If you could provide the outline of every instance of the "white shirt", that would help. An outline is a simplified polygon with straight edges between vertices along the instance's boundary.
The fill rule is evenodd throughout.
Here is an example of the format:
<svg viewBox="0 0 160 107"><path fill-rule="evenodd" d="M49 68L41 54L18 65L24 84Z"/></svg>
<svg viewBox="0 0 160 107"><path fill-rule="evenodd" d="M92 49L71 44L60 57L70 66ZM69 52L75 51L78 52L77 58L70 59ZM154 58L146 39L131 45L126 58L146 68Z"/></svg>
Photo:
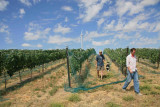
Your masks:
<svg viewBox="0 0 160 107"><path fill-rule="evenodd" d="M129 67L130 67L130 68L134 73L137 69L136 66L136 62L137 60L135 55L134 54L134 58L131 54L127 56L126 61L126 66Z"/></svg>

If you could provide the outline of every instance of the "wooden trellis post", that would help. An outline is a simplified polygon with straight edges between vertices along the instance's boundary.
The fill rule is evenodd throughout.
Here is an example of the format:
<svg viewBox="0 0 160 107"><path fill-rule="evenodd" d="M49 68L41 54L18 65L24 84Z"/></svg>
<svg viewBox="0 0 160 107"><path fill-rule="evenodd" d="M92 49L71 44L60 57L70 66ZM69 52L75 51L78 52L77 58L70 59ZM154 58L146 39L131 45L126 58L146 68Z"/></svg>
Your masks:
<svg viewBox="0 0 160 107"><path fill-rule="evenodd" d="M69 60L68 51L68 47L66 47L66 52L67 60L67 64L68 76L69 87L71 88L70 73L69 68Z"/></svg>

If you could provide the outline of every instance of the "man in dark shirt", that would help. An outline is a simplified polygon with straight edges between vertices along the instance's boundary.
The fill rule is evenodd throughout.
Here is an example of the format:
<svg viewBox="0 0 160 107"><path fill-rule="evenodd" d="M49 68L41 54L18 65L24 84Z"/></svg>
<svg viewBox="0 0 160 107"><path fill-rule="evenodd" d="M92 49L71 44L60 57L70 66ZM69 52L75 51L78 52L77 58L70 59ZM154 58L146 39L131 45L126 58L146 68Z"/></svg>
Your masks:
<svg viewBox="0 0 160 107"><path fill-rule="evenodd" d="M103 56L101 49L99 52L99 55L96 56L97 66L96 64L97 71L97 75L99 78L99 71L101 71L101 80L102 80L104 68L104 61L105 59L104 54Z"/></svg>

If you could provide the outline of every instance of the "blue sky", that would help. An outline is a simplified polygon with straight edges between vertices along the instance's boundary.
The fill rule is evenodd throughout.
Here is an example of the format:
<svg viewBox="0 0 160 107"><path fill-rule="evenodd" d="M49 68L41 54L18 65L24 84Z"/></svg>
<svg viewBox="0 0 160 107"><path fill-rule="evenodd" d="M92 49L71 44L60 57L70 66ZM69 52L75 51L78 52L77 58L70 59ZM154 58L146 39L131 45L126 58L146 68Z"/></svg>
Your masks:
<svg viewBox="0 0 160 107"><path fill-rule="evenodd" d="M83 35L83 45L84 49L91 48L95 48L97 52L100 48L102 50L105 48L124 48L128 46L130 47L143 48L143 47L150 48L160 48L160 0L0 0L0 49L57 49L57 48L61 49L67 46L70 48L81 48L80 35L82 31Z"/></svg>

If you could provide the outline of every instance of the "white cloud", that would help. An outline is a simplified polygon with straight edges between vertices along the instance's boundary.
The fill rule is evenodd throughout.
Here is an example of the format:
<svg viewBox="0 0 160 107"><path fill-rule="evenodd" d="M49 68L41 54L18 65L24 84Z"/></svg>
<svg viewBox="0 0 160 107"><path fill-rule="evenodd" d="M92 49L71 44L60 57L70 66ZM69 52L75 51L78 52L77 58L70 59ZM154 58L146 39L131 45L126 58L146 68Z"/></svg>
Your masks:
<svg viewBox="0 0 160 107"><path fill-rule="evenodd" d="M43 39L47 37L47 35L49 35L50 30L51 32L51 28L48 28L42 29L40 25L32 23L30 23L28 29L28 31L23 34L25 35L24 38L26 40L34 40Z"/></svg>
<svg viewBox="0 0 160 107"><path fill-rule="evenodd" d="M32 5L30 1L28 0L19 0L21 3L27 6L31 6Z"/></svg>
<svg viewBox="0 0 160 107"><path fill-rule="evenodd" d="M97 24L99 28L104 21L105 21L104 18L101 18L101 19L97 21Z"/></svg>
<svg viewBox="0 0 160 107"><path fill-rule="evenodd" d="M97 46L102 46L110 44L114 42L114 40L107 40L99 42L96 41L92 41L92 45Z"/></svg>
<svg viewBox="0 0 160 107"><path fill-rule="evenodd" d="M33 47L42 48L44 46L40 45L42 44L32 45L28 43L24 43L20 46L25 47Z"/></svg>
<svg viewBox="0 0 160 107"><path fill-rule="evenodd" d="M123 0L117 0L116 3L116 8L117 6L116 10L117 8L117 13L119 16L123 16L127 11L131 9L133 5L132 2Z"/></svg>
<svg viewBox="0 0 160 107"><path fill-rule="evenodd" d="M19 11L19 15L20 13L19 17L22 18L24 16L25 12L25 11L22 7Z"/></svg>
<svg viewBox="0 0 160 107"><path fill-rule="evenodd" d="M65 22L68 22L68 17L65 17Z"/></svg>
<svg viewBox="0 0 160 107"><path fill-rule="evenodd" d="M73 27L79 26L75 24L71 24L72 28Z"/></svg>
<svg viewBox="0 0 160 107"><path fill-rule="evenodd" d="M34 5L35 4L41 2L41 0L19 0L21 3L27 6L32 6L32 2L31 4L32 1Z"/></svg>
<svg viewBox="0 0 160 107"><path fill-rule="evenodd" d="M4 33L9 34L9 31L8 26L2 23L0 23L0 33Z"/></svg>
<svg viewBox="0 0 160 107"><path fill-rule="evenodd" d="M103 28L109 30L114 30L115 25L114 27L115 21L116 20L112 20L111 23L107 23L105 27Z"/></svg>
<svg viewBox="0 0 160 107"><path fill-rule="evenodd" d="M132 38L134 37L126 35L122 33L120 34L118 34L113 37L115 38L127 40L131 39Z"/></svg>
<svg viewBox="0 0 160 107"><path fill-rule="evenodd" d="M135 39L131 42L130 43L131 45L138 46L142 46L149 45L156 44L160 42L160 35L159 35L156 37L149 38L149 37L142 36L139 34L137 34L134 36L138 38L136 39Z"/></svg>
<svg viewBox="0 0 160 107"><path fill-rule="evenodd" d="M139 0L138 1L134 1L134 3L131 1L121 0L117 0L116 2L116 6L117 14L120 16L122 16L127 13L130 15L133 15L138 13L144 11L144 8L148 6L151 6L157 4L160 0L143 0L139 1Z"/></svg>
<svg viewBox="0 0 160 107"><path fill-rule="evenodd" d="M99 33L96 31L92 31L88 33L88 32L87 30L85 36L84 34L85 38L84 36L84 41L92 41L94 37L95 38L98 38L106 36L109 36L111 34L103 33Z"/></svg>
<svg viewBox="0 0 160 107"><path fill-rule="evenodd" d="M37 44L36 47L40 48L44 47L40 44Z"/></svg>
<svg viewBox="0 0 160 107"><path fill-rule="evenodd" d="M10 34L8 27L8 26L3 23L0 22L0 33L4 33L8 35L5 35L5 42L9 44L13 43L12 39L11 39L9 34Z"/></svg>
<svg viewBox="0 0 160 107"><path fill-rule="evenodd" d="M5 42L9 44L13 43L12 39L8 36L6 37L5 38Z"/></svg>
<svg viewBox="0 0 160 107"><path fill-rule="evenodd" d="M154 32L160 32L160 22L154 24L155 28L153 31Z"/></svg>
<svg viewBox="0 0 160 107"><path fill-rule="evenodd" d="M41 1L42 0L33 0L34 5L35 4Z"/></svg>
<svg viewBox="0 0 160 107"><path fill-rule="evenodd" d="M53 32L54 31L56 33L60 33L65 34L71 32L71 28L67 27L64 27L60 25L62 24L58 24L58 26L54 28Z"/></svg>
<svg viewBox="0 0 160 107"><path fill-rule="evenodd" d="M63 5L62 10L67 11L72 11L73 9L69 6L64 6Z"/></svg>
<svg viewBox="0 0 160 107"><path fill-rule="evenodd" d="M104 27L105 30L114 31L121 31L125 32L138 31L144 30L148 31L150 28L151 26L153 30L153 26L150 25L153 25L147 22L144 22L148 19L148 15L143 14L139 14L139 15L130 20L129 19L127 23L127 21L122 21L122 19L119 19L117 23L115 20L113 20L109 23L106 23L106 25Z"/></svg>
<svg viewBox="0 0 160 107"><path fill-rule="evenodd" d="M112 13L113 10L114 9L108 11L104 11L103 16L111 16L113 12Z"/></svg>
<svg viewBox="0 0 160 107"><path fill-rule="evenodd" d="M34 33L30 32L25 32L24 35L25 33L24 39L27 40L37 40L41 37L40 36Z"/></svg>
<svg viewBox="0 0 160 107"><path fill-rule="evenodd" d="M76 41L74 40L76 39L63 37L59 35L55 35L53 36L49 36L48 43L52 44L56 44L60 45L64 43L69 42Z"/></svg>
<svg viewBox="0 0 160 107"><path fill-rule="evenodd" d="M142 38L137 39L139 40L133 41L130 43L131 45L142 46L146 45L157 44L158 43L158 39L153 38L155 39L146 37L140 37Z"/></svg>
<svg viewBox="0 0 160 107"><path fill-rule="evenodd" d="M4 11L9 3L8 1L4 0L0 0L0 11Z"/></svg>
<svg viewBox="0 0 160 107"><path fill-rule="evenodd" d="M100 11L103 7L104 3L105 3L109 0L80 0L79 2L79 6L82 11L79 16L79 19L83 19L83 22L88 22L92 20L92 19L96 17L96 16Z"/></svg>
<svg viewBox="0 0 160 107"><path fill-rule="evenodd" d="M23 43L22 46L25 47L31 47L31 45L27 43Z"/></svg>

